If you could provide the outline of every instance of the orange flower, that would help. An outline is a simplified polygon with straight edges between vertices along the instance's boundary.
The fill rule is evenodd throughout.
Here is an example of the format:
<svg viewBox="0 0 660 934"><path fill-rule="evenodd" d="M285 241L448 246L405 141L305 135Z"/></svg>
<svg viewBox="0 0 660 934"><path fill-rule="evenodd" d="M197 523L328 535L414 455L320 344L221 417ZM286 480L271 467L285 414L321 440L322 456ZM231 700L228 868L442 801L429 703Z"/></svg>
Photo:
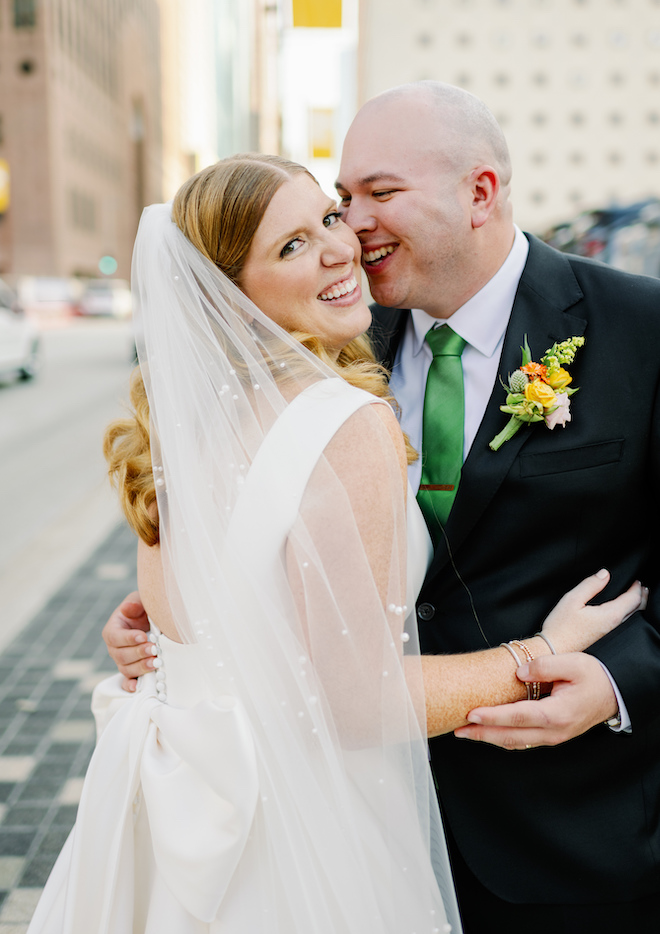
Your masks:
<svg viewBox="0 0 660 934"><path fill-rule="evenodd" d="M533 362L529 363L524 365L520 369L532 380L540 379L547 383L547 366Z"/></svg>

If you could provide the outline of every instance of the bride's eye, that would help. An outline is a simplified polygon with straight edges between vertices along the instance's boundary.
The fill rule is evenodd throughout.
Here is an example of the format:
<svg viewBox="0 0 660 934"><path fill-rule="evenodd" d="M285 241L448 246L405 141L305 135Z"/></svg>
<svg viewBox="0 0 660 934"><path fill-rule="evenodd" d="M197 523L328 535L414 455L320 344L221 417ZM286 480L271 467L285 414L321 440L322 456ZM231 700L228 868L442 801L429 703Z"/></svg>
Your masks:
<svg viewBox="0 0 660 934"><path fill-rule="evenodd" d="M280 253L280 255L282 258L295 252L299 249L302 244L302 239L298 237L288 242L283 248Z"/></svg>
<svg viewBox="0 0 660 934"><path fill-rule="evenodd" d="M323 220L324 226L329 227L334 226L341 218L341 212L335 211L326 215Z"/></svg>

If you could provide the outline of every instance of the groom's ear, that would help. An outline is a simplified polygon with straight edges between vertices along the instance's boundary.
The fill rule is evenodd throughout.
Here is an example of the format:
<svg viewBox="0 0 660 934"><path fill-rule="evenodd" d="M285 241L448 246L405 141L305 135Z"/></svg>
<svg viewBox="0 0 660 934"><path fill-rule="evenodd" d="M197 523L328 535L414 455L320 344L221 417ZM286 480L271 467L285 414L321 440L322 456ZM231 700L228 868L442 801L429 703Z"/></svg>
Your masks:
<svg viewBox="0 0 660 934"><path fill-rule="evenodd" d="M500 187L499 175L495 169L488 165L481 165L474 169L470 174L468 181L470 187L471 199L470 209L473 228L479 228L485 224L497 204Z"/></svg>

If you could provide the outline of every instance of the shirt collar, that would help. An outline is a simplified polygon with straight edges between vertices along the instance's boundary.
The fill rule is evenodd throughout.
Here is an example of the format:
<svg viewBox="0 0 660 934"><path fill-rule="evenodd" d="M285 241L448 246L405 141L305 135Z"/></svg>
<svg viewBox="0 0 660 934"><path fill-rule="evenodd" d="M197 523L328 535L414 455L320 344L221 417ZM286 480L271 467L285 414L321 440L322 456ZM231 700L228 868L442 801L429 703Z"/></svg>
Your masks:
<svg viewBox="0 0 660 934"><path fill-rule="evenodd" d="M513 245L503 264L489 281L448 319L440 323L446 323L470 345L486 357L491 357L498 348L508 324L519 281L528 257L529 243L521 230L514 224L515 233ZM425 336L430 328L438 324L440 319L434 318L421 309L412 309L411 314L413 326L413 355L417 356L425 345Z"/></svg>

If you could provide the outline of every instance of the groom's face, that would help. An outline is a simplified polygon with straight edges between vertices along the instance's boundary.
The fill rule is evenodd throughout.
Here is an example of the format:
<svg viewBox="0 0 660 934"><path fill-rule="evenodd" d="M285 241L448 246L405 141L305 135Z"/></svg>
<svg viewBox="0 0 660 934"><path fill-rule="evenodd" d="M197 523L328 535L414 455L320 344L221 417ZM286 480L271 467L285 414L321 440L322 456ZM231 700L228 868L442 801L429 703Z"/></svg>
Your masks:
<svg viewBox="0 0 660 934"><path fill-rule="evenodd" d="M471 226L468 195L464 179L440 147L433 145L434 131L429 129L429 109L418 102L389 101L381 104L371 102L358 114L346 137L337 187L344 221L357 233L363 248L362 264L368 276L371 292L376 302L390 307L421 308L440 317L447 314L446 294L448 282L460 275Z"/></svg>

